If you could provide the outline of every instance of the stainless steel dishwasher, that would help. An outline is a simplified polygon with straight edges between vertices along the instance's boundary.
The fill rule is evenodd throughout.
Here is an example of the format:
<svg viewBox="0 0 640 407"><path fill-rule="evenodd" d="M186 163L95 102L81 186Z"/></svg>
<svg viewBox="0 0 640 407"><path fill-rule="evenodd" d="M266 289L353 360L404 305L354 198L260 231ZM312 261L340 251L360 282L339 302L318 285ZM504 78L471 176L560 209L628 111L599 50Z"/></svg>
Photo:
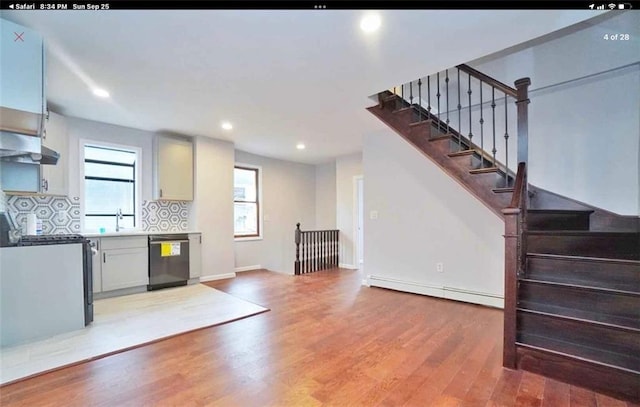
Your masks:
<svg viewBox="0 0 640 407"><path fill-rule="evenodd" d="M189 240L187 234L159 234L149 236L149 280L148 291L164 288L177 286L186 285L189 278Z"/></svg>

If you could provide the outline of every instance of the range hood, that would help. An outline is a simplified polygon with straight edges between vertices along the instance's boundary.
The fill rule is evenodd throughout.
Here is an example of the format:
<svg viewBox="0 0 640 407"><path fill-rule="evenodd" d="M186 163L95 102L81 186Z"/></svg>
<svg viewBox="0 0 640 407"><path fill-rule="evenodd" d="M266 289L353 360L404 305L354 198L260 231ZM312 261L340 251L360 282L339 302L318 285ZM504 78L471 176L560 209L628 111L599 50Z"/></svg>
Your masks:
<svg viewBox="0 0 640 407"><path fill-rule="evenodd" d="M42 145L40 137L29 135L15 133L7 131L0 131L0 159L4 161L10 161L28 163L55 165L59 157L59 153Z"/></svg>
<svg viewBox="0 0 640 407"><path fill-rule="evenodd" d="M0 160L26 163L56 165L59 157L59 153L42 145L42 139L41 137L43 125L43 116L39 114L21 111L16 110L4 107L0 107Z"/></svg>

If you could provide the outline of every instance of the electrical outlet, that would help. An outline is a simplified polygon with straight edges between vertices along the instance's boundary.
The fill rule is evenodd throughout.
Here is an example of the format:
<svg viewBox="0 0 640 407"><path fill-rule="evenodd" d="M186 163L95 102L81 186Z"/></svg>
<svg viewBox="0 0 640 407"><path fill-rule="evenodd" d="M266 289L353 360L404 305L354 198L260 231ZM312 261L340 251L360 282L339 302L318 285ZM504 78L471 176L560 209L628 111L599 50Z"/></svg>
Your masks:
<svg viewBox="0 0 640 407"><path fill-rule="evenodd" d="M371 220L375 220L378 219L378 212L377 210L374 210L370 211L370 218Z"/></svg>
<svg viewBox="0 0 640 407"><path fill-rule="evenodd" d="M436 272L440 273L444 272L443 271L444 266L442 262L438 262L436 265Z"/></svg>

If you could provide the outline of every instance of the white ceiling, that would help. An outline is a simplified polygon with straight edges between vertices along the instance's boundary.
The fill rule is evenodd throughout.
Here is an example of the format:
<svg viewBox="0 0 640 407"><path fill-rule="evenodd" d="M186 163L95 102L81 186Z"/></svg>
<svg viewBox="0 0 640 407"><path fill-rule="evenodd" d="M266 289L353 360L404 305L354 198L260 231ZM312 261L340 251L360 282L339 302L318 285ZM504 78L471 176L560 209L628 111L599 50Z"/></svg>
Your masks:
<svg viewBox="0 0 640 407"><path fill-rule="evenodd" d="M359 30L359 21L366 11L345 10L271 11L198 10L194 11L2 11L1 16L34 29L43 35L47 44L48 78L47 96L50 103L66 115L147 130L206 136L233 141L238 149L271 157L313 164L327 161L336 156L361 150L363 134L380 129L382 124L364 109L373 103L367 97L383 89L489 54L595 16L594 11L434 11L426 10L380 11L382 29L370 36ZM111 94L111 100L96 99L88 88L96 85L106 88ZM223 131L220 125L225 119L235 124L232 131ZM299 151L294 146L300 141L306 144L307 150Z"/></svg>

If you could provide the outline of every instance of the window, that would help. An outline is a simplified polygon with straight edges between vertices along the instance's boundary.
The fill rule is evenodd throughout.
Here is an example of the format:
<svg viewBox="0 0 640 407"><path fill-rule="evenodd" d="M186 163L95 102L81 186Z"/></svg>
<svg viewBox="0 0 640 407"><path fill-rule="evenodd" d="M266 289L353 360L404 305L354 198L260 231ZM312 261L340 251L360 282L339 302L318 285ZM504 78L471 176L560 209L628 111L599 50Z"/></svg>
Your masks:
<svg viewBox="0 0 640 407"><path fill-rule="evenodd" d="M91 145L84 145L84 152L84 230L98 230L102 228L109 230L116 230L116 213L122 211L122 219L119 219L119 225L124 228L134 228L136 224L136 169L137 153L133 151L103 146Z"/></svg>
<svg viewBox="0 0 640 407"><path fill-rule="evenodd" d="M243 166L236 166L234 169L234 233L236 238L255 237L260 237L260 219L259 196L259 168Z"/></svg>

